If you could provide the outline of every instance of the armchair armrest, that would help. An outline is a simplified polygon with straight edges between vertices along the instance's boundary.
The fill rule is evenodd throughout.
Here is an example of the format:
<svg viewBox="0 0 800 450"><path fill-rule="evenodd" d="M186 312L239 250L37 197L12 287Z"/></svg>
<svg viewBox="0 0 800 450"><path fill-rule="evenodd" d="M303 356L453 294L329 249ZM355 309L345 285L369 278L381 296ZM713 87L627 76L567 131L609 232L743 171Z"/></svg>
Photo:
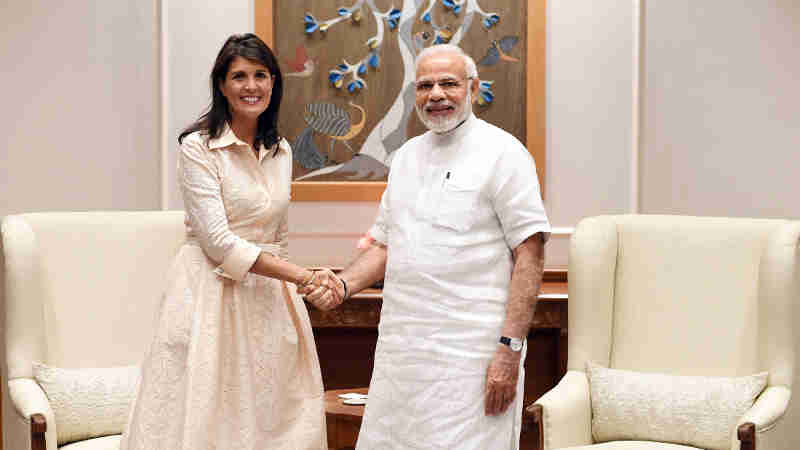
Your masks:
<svg viewBox="0 0 800 450"><path fill-rule="evenodd" d="M45 393L33 379L27 378L18 378L8 381L8 391L10 400L16 414L6 422L7 427L3 430L6 435L7 442L11 444L9 448L15 448L37 450L55 450L57 446L54 414Z"/></svg>
<svg viewBox="0 0 800 450"><path fill-rule="evenodd" d="M524 421L528 424L541 430L539 441L542 445L541 450L548 450L557 448L592 444L591 427L591 411L590 394L588 380L584 372L580 371L568 371L558 384L552 389L546 393L533 404L527 407L524 412Z"/></svg>
<svg viewBox="0 0 800 450"><path fill-rule="evenodd" d="M773 429L786 412L791 395L791 390L783 386L768 386L761 394L753 405L742 417L736 430L734 440L741 441L741 450L756 450L756 441L766 437L767 432Z"/></svg>

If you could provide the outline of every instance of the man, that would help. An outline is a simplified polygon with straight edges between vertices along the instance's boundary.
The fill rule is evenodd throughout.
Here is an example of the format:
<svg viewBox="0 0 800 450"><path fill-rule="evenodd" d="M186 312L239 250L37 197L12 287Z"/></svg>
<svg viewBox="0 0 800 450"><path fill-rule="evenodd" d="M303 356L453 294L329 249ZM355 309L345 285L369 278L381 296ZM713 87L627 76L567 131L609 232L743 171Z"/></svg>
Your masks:
<svg viewBox="0 0 800 450"><path fill-rule="evenodd" d="M541 200L534 162L527 150L510 134L473 116L471 104L479 89L475 63L458 46L440 45L425 49L417 58L416 107L419 117L430 131L409 141L396 152L376 222L370 232L376 242L339 275L346 285L343 293L323 296L332 305L384 278L383 301L374 369L357 449L518 449L524 379L524 343L533 315L544 264L544 244L551 230ZM306 293L311 301L324 294L321 290Z"/></svg>

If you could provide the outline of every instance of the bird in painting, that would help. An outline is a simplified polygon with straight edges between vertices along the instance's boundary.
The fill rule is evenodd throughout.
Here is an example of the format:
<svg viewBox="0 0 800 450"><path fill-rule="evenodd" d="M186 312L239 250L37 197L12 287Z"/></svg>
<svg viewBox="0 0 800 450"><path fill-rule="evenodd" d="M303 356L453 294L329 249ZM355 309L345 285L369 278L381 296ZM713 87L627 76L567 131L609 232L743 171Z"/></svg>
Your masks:
<svg viewBox="0 0 800 450"><path fill-rule="evenodd" d="M296 48L296 52L294 60L286 61L289 70L284 76L291 77L308 77L313 73L315 66L315 61L308 57L305 47L299 44Z"/></svg>
<svg viewBox="0 0 800 450"><path fill-rule="evenodd" d="M516 46L519 41L519 37L515 36L506 36L499 40L493 40L484 57L480 60L479 65L492 66L496 64L501 60L511 62L517 62L520 60L509 55L510 51Z"/></svg>
<svg viewBox="0 0 800 450"><path fill-rule="evenodd" d="M335 103L313 103L306 105L304 119L308 125L298 136L293 147L293 156L305 169L319 169L327 164L336 142L342 142L351 152L356 153L348 142L360 134L366 123L366 111L359 105L349 102L348 104L361 112L361 118L358 123L352 124L348 112ZM313 137L315 132L322 134L330 138L330 147L327 156L314 145Z"/></svg>

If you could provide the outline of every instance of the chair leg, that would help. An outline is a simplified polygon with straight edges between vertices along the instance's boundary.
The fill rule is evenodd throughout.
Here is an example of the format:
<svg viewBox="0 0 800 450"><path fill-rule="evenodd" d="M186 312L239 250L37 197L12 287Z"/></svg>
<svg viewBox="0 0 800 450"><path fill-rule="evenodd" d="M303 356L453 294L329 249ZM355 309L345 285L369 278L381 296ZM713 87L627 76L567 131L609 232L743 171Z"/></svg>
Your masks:
<svg viewBox="0 0 800 450"><path fill-rule="evenodd" d="M742 424L738 427L737 434L741 444L740 450L756 450L756 439L755 426L753 422L747 422Z"/></svg>
<svg viewBox="0 0 800 450"><path fill-rule="evenodd" d="M31 450L46 450L46 444L45 435L47 428L46 418L41 414L33 414L31 417Z"/></svg>

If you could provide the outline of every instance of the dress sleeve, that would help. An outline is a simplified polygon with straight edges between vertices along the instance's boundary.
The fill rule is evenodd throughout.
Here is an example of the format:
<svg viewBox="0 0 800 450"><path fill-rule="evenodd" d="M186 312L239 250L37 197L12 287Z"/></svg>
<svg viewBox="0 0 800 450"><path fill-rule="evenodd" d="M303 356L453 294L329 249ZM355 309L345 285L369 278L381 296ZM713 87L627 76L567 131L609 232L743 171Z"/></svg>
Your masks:
<svg viewBox="0 0 800 450"><path fill-rule="evenodd" d="M288 248L288 208L284 213L279 223L276 235L276 240L277 244L280 248L278 256L285 261L288 261L289 257Z"/></svg>
<svg viewBox="0 0 800 450"><path fill-rule="evenodd" d="M288 237L289 231L288 220L289 212L287 208L283 213L277 228L276 237L276 243L280 248L278 256L285 261L288 261L289 257L288 244ZM285 175L285 181L289 187L291 185L292 179L292 163L293 159L292 154L292 148L286 139L281 139L278 145L287 150L287 156L285 156L282 162L284 162L285 168L283 172ZM291 203L291 187L289 189L290 201Z"/></svg>
<svg viewBox="0 0 800 450"><path fill-rule="evenodd" d="M261 251L259 247L237 236L230 230L224 205L221 195L221 181L219 168L210 157L204 143L188 138L181 144L178 169L183 200L190 226L207 256L220 266L214 271L220 275L238 281L242 280L257 259Z"/></svg>
<svg viewBox="0 0 800 450"><path fill-rule="evenodd" d="M549 239L551 228L543 204L534 161L529 152L519 143L515 141L508 144L509 146L499 158L491 180L493 207L500 221L508 247L513 250L519 246L524 240L538 232L542 232L545 242Z"/></svg>

